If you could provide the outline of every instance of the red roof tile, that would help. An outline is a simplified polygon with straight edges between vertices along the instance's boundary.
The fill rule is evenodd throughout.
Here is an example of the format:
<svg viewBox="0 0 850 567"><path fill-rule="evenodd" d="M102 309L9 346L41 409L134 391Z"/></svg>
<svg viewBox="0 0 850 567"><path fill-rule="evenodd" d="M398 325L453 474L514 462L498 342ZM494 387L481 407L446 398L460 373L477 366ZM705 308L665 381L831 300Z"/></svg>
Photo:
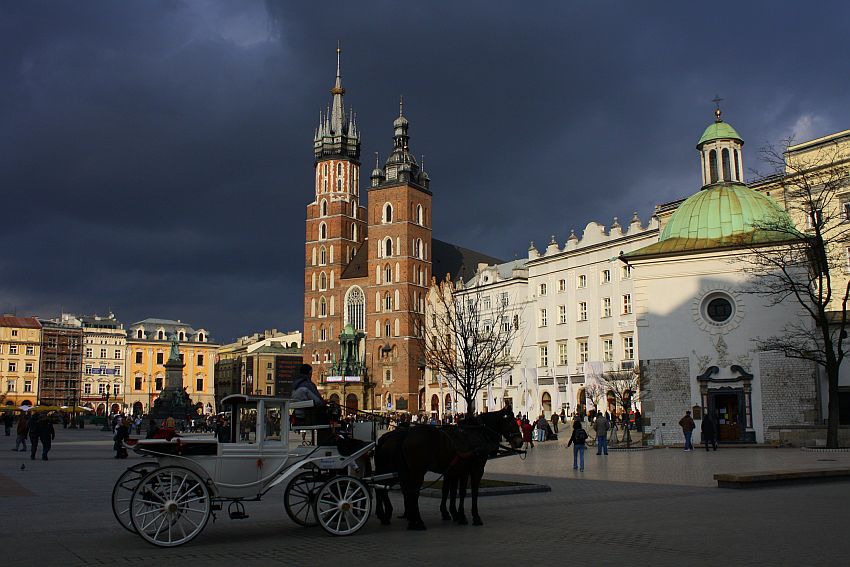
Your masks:
<svg viewBox="0 0 850 567"><path fill-rule="evenodd" d="M38 320L33 317L18 317L4 316L0 318L0 327L34 328L39 329L42 327Z"/></svg>

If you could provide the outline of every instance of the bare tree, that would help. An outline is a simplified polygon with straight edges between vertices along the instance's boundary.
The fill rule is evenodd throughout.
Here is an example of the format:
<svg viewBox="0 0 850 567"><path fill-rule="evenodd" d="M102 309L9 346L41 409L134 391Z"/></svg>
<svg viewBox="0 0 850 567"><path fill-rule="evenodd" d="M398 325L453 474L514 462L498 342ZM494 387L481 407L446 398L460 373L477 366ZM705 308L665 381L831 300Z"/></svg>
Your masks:
<svg viewBox="0 0 850 567"><path fill-rule="evenodd" d="M515 366L517 361L511 355L511 347L519 326L511 321L509 305L500 298L485 297L478 288L458 289L449 280L432 284L426 311L427 328L422 347L425 363L436 375L445 377L450 387L466 401L467 412L476 411L475 402L478 394Z"/></svg>
<svg viewBox="0 0 850 567"><path fill-rule="evenodd" d="M762 240L751 243L743 270L750 275L753 283L747 291L766 298L769 305L778 305L790 300L799 305L806 316L786 325L778 335L754 339L760 350L782 352L789 357L813 362L825 371L828 387L827 447L838 447L839 404L838 399L839 370L846 354L847 307L850 285L843 273L847 261L848 227L838 192L847 190L850 159L846 149L834 144L814 152L789 152L790 140L785 140L781 149L769 146L762 150L762 159L778 171L766 179L766 183L776 183L781 189L781 196L790 215L804 229L800 231L782 218L768 220L755 227Z"/></svg>
<svg viewBox="0 0 850 567"><path fill-rule="evenodd" d="M599 383L595 382L590 384L586 384L584 387L584 396L586 401L592 403L595 409L599 409L599 404L603 397L604 393L604 387ZM583 409L586 413L586 408ZM582 414L582 419L585 417Z"/></svg>
<svg viewBox="0 0 850 567"><path fill-rule="evenodd" d="M624 437L627 447L631 447L631 436L628 422L629 414L635 403L642 401L642 393L638 374L631 370L619 370L604 373L599 377L600 386L604 390L607 400L614 400L615 408L619 406L622 410L624 430Z"/></svg>

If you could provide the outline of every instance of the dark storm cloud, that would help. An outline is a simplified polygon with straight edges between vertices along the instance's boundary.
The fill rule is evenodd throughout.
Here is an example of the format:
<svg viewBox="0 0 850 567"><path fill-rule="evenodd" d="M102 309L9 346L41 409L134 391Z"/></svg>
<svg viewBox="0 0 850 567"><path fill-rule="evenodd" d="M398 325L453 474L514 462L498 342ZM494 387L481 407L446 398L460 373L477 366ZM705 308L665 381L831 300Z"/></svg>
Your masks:
<svg viewBox="0 0 850 567"><path fill-rule="evenodd" d="M182 318L225 338L267 327L298 328L302 317L304 215L312 190L311 136L319 113L330 101L336 40L342 40L346 104L355 107L363 137L363 168L370 171L375 150L386 156L399 94L404 94L414 153L423 155L433 181L436 236L507 259L525 255L529 239L542 244L554 233L560 241L592 220L628 219L635 210L646 220L655 204L686 196L699 187L695 142L711 118L711 97L724 96L724 115L744 137L747 166L758 166L757 148L796 133L801 140L850 127L845 24L849 9L843 4L806 6L796 3L640 3L370 2L209 2L24 2L0 6L0 175L4 216L0 231L0 309L48 315L59 311L115 311L127 322L150 316Z"/></svg>

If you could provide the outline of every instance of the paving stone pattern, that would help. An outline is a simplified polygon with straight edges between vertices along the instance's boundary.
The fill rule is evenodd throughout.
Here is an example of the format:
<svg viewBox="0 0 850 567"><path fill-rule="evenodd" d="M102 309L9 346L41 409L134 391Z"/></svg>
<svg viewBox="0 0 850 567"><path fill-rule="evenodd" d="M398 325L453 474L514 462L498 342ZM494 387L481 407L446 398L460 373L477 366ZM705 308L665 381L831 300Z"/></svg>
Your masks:
<svg viewBox="0 0 850 567"><path fill-rule="evenodd" d="M221 513L191 544L175 549L157 549L117 525L110 508L110 494L114 481L125 468L141 459L113 460L108 432L58 430L50 462L30 461L28 454L11 452L0 443L0 483L17 488L0 492L3 513L0 534L5 564L73 567L97 565L310 565L333 563L347 565L478 565L580 564L683 565L844 565L850 546L844 533L846 511L850 505L850 483L807 485L734 492L713 487L713 473L774 468L850 465L850 455L806 453L797 449L723 449L708 453L668 449L597 456L590 449L584 474L571 470L571 453L562 441L538 444L523 461L517 457L495 460L488 465L488 476L549 484L553 492L482 498L481 509L485 527L457 526L440 521L437 499L421 499L427 532L407 532L401 519L386 529L374 519L355 536L340 538L327 535L319 528L298 527L285 517L281 488L273 489L262 502L246 504L250 519L232 522ZM392 495L398 512L402 504L397 494Z"/></svg>

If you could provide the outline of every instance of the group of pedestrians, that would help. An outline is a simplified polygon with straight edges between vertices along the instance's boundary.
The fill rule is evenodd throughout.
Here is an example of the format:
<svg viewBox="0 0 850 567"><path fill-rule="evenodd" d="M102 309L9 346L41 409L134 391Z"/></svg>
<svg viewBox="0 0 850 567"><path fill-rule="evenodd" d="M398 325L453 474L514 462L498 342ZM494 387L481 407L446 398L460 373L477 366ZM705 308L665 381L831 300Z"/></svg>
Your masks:
<svg viewBox="0 0 850 567"><path fill-rule="evenodd" d="M31 460L35 460L38 447L40 442L42 448L41 455L42 460L47 461L49 452L52 446L52 442L55 438L55 431L51 417L47 413L28 415L24 413L17 419L15 447L11 450L18 452L26 452L28 438L30 443L30 454ZM3 418L6 436L10 436L13 422L13 418L9 412Z"/></svg>
<svg viewBox="0 0 850 567"><path fill-rule="evenodd" d="M718 442L718 428L714 418L707 413L701 421L701 438L707 452L709 451L709 446L712 446L715 452L717 450ZM679 420L679 425L682 429L685 441L684 446L684 451L689 452L694 450L692 439L693 432L696 428L696 424L691 415L691 411L686 411L684 416Z"/></svg>

